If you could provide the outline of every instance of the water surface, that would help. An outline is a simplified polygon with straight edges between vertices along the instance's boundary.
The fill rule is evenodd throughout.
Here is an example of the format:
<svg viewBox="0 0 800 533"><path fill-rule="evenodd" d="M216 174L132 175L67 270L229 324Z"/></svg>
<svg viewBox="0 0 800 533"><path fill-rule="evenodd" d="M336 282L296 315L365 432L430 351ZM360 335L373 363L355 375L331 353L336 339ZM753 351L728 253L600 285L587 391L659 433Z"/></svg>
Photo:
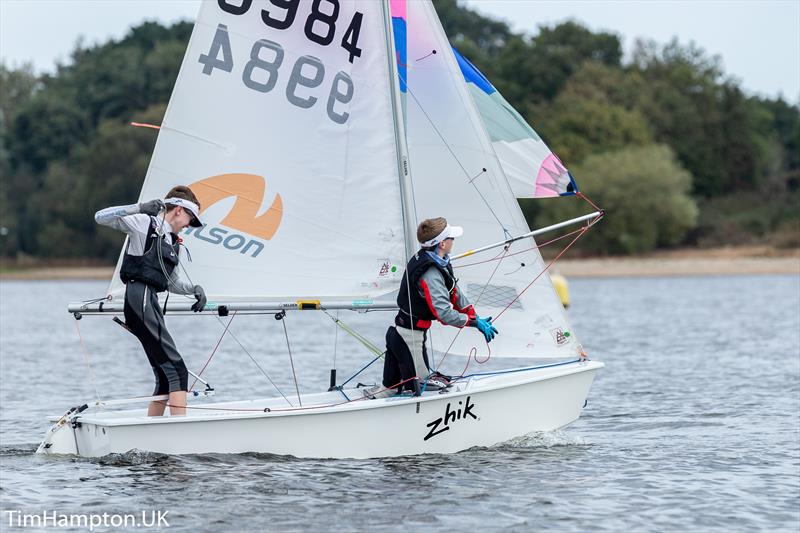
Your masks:
<svg viewBox="0 0 800 533"><path fill-rule="evenodd" d="M87 370L74 319L64 311L66 302L103 295L105 282L1 282L0 296L0 511L83 513L132 513L147 509L168 510L169 530L301 531L397 531L419 528L441 531L619 530L654 531L678 530L797 531L800 527L800 284L795 276L572 280L572 325L592 357L608 364L598 375L581 420L559 432L533 435L489 449L476 449L457 454L370 460L305 460L256 454L188 456L133 453L96 459L42 457L32 454L47 427L47 417L95 396L123 397L150 393L153 377L136 340L106 317L86 317L78 323L94 373ZM287 324L302 392L326 388L336 332L329 319L318 313L290 313ZM294 392L282 325L269 316L236 317L230 329L287 395ZM232 338L225 337L205 374L223 399L271 395L275 392ZM168 316L168 324L191 369L201 367L224 327L217 318ZM336 352L338 374L347 376L369 359L369 354L340 332ZM390 314L354 315L341 316L379 343ZM363 439L392 439L363 428ZM452 359L447 370L459 373L464 360ZM8 514L1 512L0 529L9 531ZM376 380L380 368L368 371L363 380ZM494 359L488 365L511 365Z"/></svg>

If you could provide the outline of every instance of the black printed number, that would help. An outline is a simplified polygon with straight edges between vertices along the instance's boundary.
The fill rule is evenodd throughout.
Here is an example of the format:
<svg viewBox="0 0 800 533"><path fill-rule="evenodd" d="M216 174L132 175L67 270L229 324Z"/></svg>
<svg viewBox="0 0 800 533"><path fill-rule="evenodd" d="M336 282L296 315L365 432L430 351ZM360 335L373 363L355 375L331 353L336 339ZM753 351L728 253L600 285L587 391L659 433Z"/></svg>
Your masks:
<svg viewBox="0 0 800 533"><path fill-rule="evenodd" d="M280 45L274 42L264 39L255 42L251 50L250 59L245 66L242 76L243 83L249 88L264 93L271 91L276 85L278 77L278 69L283 61L284 51ZM253 79L253 75L257 70L265 72L268 75L266 81L260 81ZM271 60L261 59L260 54L265 48L274 54Z"/></svg>
<svg viewBox="0 0 800 533"><path fill-rule="evenodd" d="M229 0L218 0L218 4L221 9L226 12L235 15L241 15L247 12L251 6L253 0L242 0L237 6L236 2L230 3Z"/></svg>
<svg viewBox="0 0 800 533"><path fill-rule="evenodd" d="M335 32L335 23L338 16L340 7L338 0L314 0L311 14L306 21L304 32L308 39L323 46L329 45L333 40ZM325 13L320 9L324 2L332 11L332 13ZM316 27L325 30L324 34L313 33Z"/></svg>
<svg viewBox="0 0 800 533"><path fill-rule="evenodd" d="M270 0L270 3L277 8L285 10L285 13L283 19L276 19L271 17L269 9L263 9L261 12L261 18L266 25L276 29L283 30L289 28L292 24L294 22L299 4L299 0Z"/></svg>
<svg viewBox="0 0 800 533"><path fill-rule="evenodd" d="M353 63L355 57L360 57L362 50L356 46L360 33L363 14L357 11L354 15L352 20L342 39L341 44L342 48L349 52L349 62Z"/></svg>

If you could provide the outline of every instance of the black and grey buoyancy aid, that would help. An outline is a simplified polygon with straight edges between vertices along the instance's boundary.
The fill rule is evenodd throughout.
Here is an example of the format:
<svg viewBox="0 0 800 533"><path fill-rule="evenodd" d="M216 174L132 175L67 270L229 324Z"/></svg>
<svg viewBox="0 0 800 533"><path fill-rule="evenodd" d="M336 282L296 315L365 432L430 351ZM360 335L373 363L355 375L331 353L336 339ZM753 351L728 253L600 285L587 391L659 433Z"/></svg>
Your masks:
<svg viewBox="0 0 800 533"><path fill-rule="evenodd" d="M156 221L152 216L143 255L137 256L125 253L120 272L121 280L125 283L132 281L138 281L146 284L159 292L168 290L169 278L177 265L179 260L179 245L177 236L173 234L173 244L169 244L164 238L160 237L157 231Z"/></svg>
<svg viewBox="0 0 800 533"><path fill-rule="evenodd" d="M402 277L397 299L397 303L400 310L395 320L396 325L411 329L413 323L413 329L428 329L436 316L431 309L432 304L420 290L420 280L424 273L431 267L435 267L441 272L447 288L450 293L455 289L457 283L452 267L449 263L445 266L440 265L425 250L419 250L411 259L407 265L405 273ZM414 289L409 292L409 283Z"/></svg>

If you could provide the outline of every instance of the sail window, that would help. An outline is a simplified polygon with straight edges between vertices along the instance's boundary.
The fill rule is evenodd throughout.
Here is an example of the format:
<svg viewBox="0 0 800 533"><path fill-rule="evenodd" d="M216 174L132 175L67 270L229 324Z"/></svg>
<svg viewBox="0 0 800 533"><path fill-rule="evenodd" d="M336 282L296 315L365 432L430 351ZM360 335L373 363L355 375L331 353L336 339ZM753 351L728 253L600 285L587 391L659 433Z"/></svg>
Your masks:
<svg viewBox="0 0 800 533"><path fill-rule="evenodd" d="M516 299L518 296L516 289L511 286L497 285L490 284L486 285L474 283L468 283L467 290L472 300L476 299L480 297L479 305L481 308L486 307L504 308L508 306L513 309L522 309L523 307L519 299Z"/></svg>

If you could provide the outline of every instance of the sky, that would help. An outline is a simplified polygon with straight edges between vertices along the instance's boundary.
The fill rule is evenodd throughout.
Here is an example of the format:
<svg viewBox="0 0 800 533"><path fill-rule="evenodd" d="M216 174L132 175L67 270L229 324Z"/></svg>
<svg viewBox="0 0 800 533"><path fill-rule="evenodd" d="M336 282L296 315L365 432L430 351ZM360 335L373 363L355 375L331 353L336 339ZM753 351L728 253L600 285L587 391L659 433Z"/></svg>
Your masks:
<svg viewBox="0 0 800 533"><path fill-rule="evenodd" d="M581 22L594 31L610 31L620 35L625 52L629 53L637 38L647 38L663 44L675 37L685 44L693 41L711 55L720 55L726 74L739 80L748 93L772 97L781 96L794 103L800 103L800 0L461 0L463 4L483 14L506 21L515 31L535 34L539 27L571 19ZM56 62L66 62L80 36L87 45L123 36L130 27L146 20L157 20L166 24L182 19L194 20L201 0L0 0L0 57L11 67L30 60L37 71L53 71Z"/></svg>

